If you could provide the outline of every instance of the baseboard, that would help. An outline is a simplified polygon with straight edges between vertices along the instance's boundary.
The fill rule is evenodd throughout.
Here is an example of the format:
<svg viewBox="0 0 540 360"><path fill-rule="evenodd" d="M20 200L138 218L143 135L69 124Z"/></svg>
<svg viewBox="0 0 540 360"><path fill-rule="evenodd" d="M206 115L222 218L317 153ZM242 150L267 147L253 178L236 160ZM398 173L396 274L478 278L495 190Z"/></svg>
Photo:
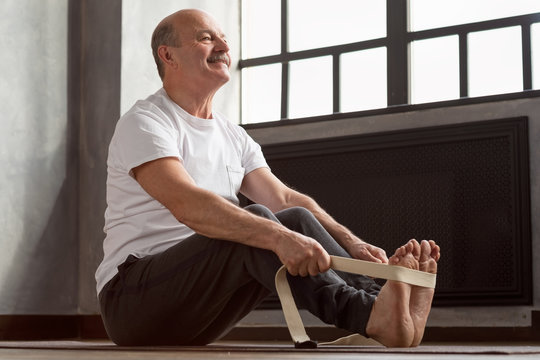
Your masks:
<svg viewBox="0 0 540 360"><path fill-rule="evenodd" d="M0 315L0 340L44 340L67 339L99 339L108 338L100 316L98 315Z"/></svg>
<svg viewBox="0 0 540 360"><path fill-rule="evenodd" d="M108 339L100 315L0 315L0 340L48 340L71 339ZM540 341L540 311L531 311L531 327L427 327L424 336L424 342L523 342ZM287 341L291 339L288 330L285 326L280 325L276 326L239 326L234 328L225 336L223 340L240 341ZM313 326L305 328L310 336L319 341L329 341L350 334L346 331L329 326Z"/></svg>

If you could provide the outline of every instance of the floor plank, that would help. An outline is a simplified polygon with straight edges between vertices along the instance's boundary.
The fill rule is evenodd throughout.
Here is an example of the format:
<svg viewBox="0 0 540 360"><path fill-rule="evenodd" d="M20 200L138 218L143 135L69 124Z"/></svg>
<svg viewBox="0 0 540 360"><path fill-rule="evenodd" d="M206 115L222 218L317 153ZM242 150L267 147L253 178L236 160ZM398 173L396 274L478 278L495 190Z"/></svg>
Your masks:
<svg viewBox="0 0 540 360"><path fill-rule="evenodd" d="M294 349L290 344L269 342L265 343L222 342L203 347L142 347L136 348L118 347L108 341L0 341L0 360L15 359L34 359L38 360L69 359L85 360L102 359L134 360L141 359L163 360L168 359L229 359L233 360L250 359L264 359L268 360L281 359L324 359L328 360L363 359L385 360L392 359L449 360L463 359L468 360L477 360L492 359L504 355L504 359L512 360L523 359L540 359L540 344L430 344L411 349L390 349L379 347L343 347L321 348L314 350L302 350Z"/></svg>

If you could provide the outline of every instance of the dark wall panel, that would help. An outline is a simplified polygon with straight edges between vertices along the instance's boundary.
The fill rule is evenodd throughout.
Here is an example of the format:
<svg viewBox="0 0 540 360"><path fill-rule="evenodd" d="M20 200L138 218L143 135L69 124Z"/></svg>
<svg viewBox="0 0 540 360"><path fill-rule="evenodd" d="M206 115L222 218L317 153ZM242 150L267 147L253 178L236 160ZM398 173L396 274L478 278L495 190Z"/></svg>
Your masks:
<svg viewBox="0 0 540 360"><path fill-rule="evenodd" d="M273 172L287 184L314 197L328 212L368 242L379 245L390 254L399 246L411 238L436 240L442 247L435 304L442 305L503 304L530 304L532 291L527 118L510 119L365 135L265 146L264 151Z"/></svg>

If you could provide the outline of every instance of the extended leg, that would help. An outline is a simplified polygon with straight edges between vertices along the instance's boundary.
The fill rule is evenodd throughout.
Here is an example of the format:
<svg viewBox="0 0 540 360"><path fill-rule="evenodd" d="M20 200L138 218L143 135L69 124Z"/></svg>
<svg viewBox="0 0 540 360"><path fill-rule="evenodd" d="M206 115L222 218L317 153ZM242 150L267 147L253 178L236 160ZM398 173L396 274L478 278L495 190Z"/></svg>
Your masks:
<svg viewBox="0 0 540 360"><path fill-rule="evenodd" d="M376 300L367 326L367 334L384 345L392 347L405 347L416 346L420 343L431 306L431 302L433 295L433 289L419 288L397 281L387 281ZM423 241L422 246L415 240L411 240L405 245L397 249L395 253L389 260L389 264L432 273L436 273L439 256L439 249L434 242Z"/></svg>
<svg viewBox="0 0 540 360"><path fill-rule="evenodd" d="M412 286L409 309L415 328L415 335L413 339L412 346L418 346L422 339L430 310L434 294L434 289L416 286ZM440 257L440 248L432 241L424 241L421 242L421 250L418 261L419 261L419 270L431 273L436 273L437 269L437 262Z"/></svg>

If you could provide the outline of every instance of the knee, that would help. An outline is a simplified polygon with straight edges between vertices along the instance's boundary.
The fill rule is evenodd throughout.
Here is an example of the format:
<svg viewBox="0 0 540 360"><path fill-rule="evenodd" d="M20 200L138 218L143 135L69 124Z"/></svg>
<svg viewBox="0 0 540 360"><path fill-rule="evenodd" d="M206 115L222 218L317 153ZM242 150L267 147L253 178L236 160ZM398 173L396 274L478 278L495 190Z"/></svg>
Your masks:
<svg viewBox="0 0 540 360"><path fill-rule="evenodd" d="M314 215L307 209L303 207L297 206L283 210L279 212L285 216L290 217L297 220L298 221L303 221L307 220L310 221L316 219Z"/></svg>
<svg viewBox="0 0 540 360"><path fill-rule="evenodd" d="M271 210L264 206L259 204L253 204L246 206L244 209L256 215L272 219L274 218L274 215Z"/></svg>
<svg viewBox="0 0 540 360"><path fill-rule="evenodd" d="M305 208L296 206L281 211L275 214L276 216L282 224L291 229L297 231L303 232L307 228L311 228L319 224L317 220L313 214L309 210Z"/></svg>

